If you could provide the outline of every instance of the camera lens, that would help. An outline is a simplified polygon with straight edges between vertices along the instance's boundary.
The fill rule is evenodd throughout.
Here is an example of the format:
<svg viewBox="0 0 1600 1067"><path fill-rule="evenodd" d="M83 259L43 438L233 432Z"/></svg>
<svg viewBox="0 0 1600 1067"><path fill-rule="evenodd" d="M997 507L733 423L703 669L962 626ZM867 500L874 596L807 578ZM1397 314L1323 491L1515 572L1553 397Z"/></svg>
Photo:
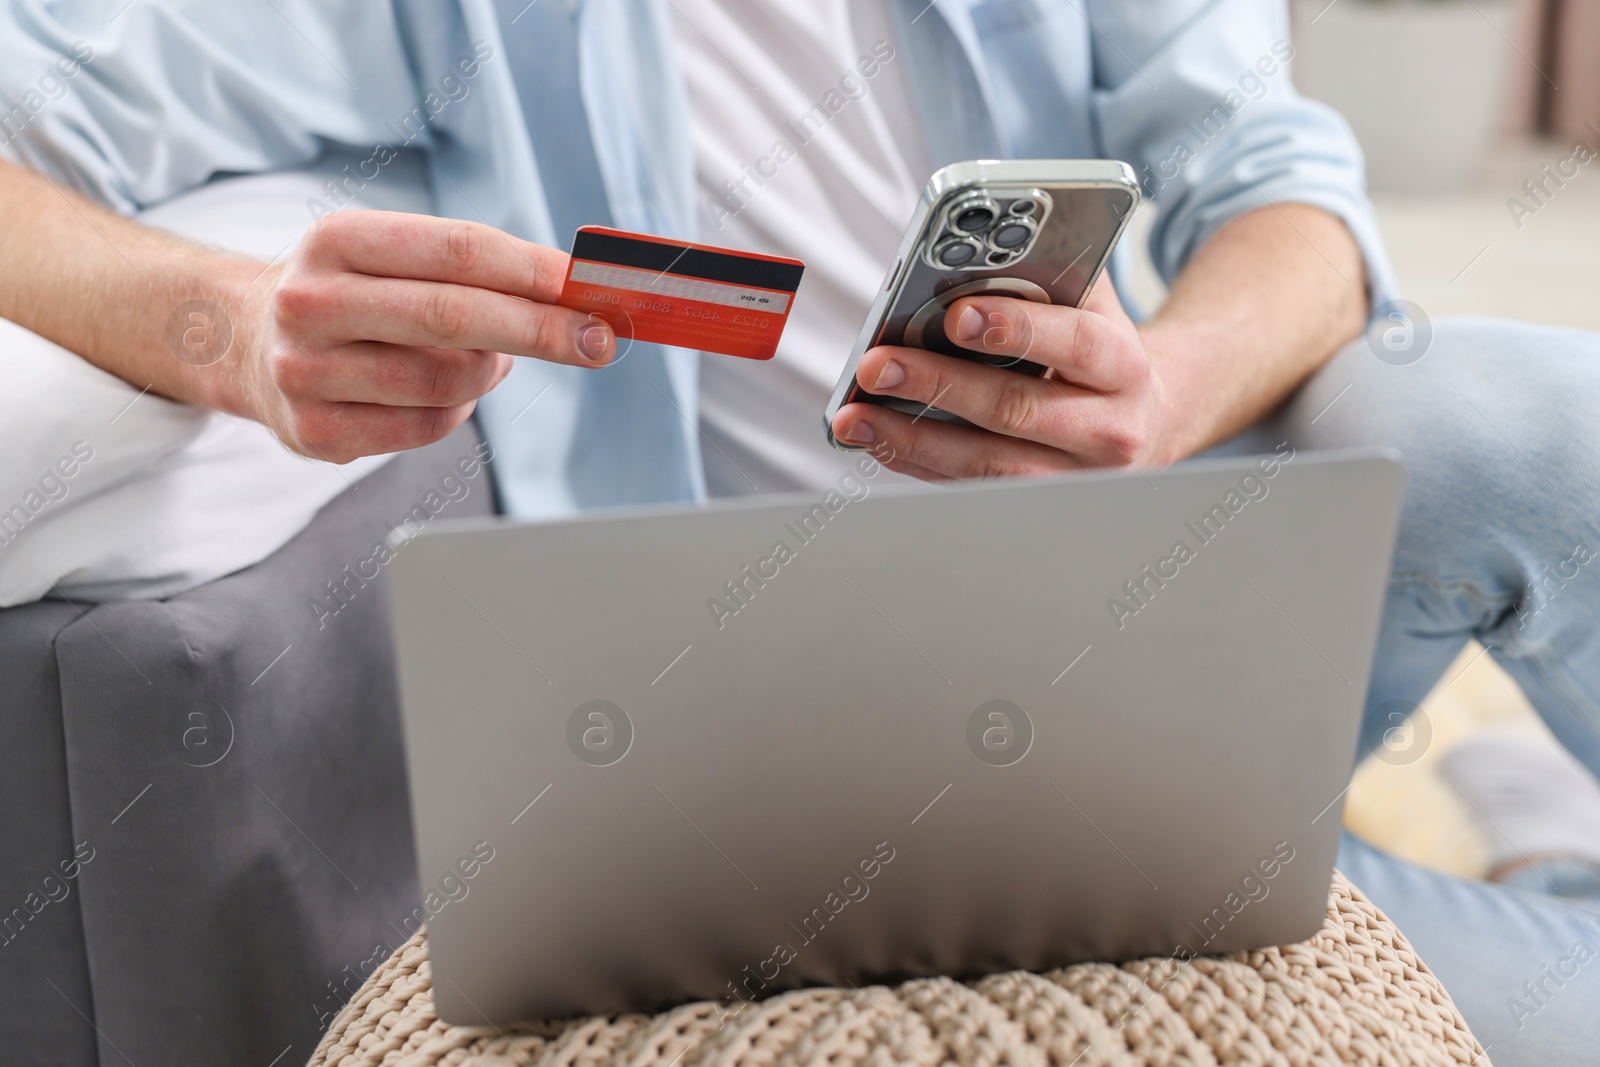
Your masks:
<svg viewBox="0 0 1600 1067"><path fill-rule="evenodd" d="M986 206L972 206L964 209L957 213L953 221L955 228L965 233L975 233L988 227L994 220L994 213L992 209Z"/></svg>
<svg viewBox="0 0 1600 1067"><path fill-rule="evenodd" d="M952 237L944 241L936 248L934 257L937 263L943 267L956 268L969 264L977 257L981 249L974 239L963 237Z"/></svg>
<svg viewBox="0 0 1600 1067"><path fill-rule="evenodd" d="M1015 201L1011 204L1009 210L1012 214L1022 216L1031 216L1037 211L1037 202L1031 199L1023 198Z"/></svg>
<svg viewBox="0 0 1600 1067"><path fill-rule="evenodd" d="M1033 231L1033 227L1017 222L1009 222L998 227L991 237L991 241L994 246L1001 249L1018 249L1028 241Z"/></svg>
<svg viewBox="0 0 1600 1067"><path fill-rule="evenodd" d="M950 205L945 216L949 227L959 234L980 234L995 223L1000 215L999 207L989 195L980 192L971 194L959 199Z"/></svg>

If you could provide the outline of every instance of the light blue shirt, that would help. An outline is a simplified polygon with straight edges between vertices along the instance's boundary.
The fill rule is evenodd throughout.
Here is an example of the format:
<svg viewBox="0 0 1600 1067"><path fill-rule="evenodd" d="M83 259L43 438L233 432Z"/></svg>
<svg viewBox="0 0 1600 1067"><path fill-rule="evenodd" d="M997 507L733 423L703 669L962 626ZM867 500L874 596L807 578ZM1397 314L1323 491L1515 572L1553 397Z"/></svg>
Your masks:
<svg viewBox="0 0 1600 1067"><path fill-rule="evenodd" d="M531 241L567 248L555 220L581 213L583 190L564 180L575 144L597 166L614 226L684 238L694 237L694 166L685 89L663 0L462 0L273 0L245 5L193 0L13 0L0 11L0 154L50 174L125 212L148 207L224 174L304 167L332 143L374 149L358 178L381 177L385 150L415 149L426 156L438 214L487 222ZM935 166L971 158L1116 158L1132 163L1160 210L1149 250L1169 282L1209 234L1235 216L1272 202L1318 205L1344 220L1364 252L1372 302L1393 296L1393 279L1364 190L1362 159L1347 125L1331 109L1296 95L1284 64L1289 38L1285 7L1274 0L890 0L924 137ZM555 516L593 505L704 497L696 416L698 356L690 351L637 346L617 368L591 372L526 359L479 407L480 423L494 446L501 498L513 515ZM570 69L573 77L530 125L517 71ZM527 31L534 20L575 17L577 61L547 53L566 46L558 35ZM94 53L68 78L56 62L81 41Z"/></svg>

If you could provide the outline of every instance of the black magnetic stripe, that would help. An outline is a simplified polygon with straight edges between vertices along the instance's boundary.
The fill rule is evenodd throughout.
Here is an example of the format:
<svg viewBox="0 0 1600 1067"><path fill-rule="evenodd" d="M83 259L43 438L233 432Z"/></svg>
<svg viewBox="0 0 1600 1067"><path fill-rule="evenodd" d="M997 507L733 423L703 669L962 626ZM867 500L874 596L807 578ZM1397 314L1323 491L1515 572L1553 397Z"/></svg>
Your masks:
<svg viewBox="0 0 1600 1067"><path fill-rule="evenodd" d="M800 265L754 259L679 245L640 240L592 232L578 232L572 254L574 258L657 272L669 271L673 274L736 285L757 287L793 293L797 291L804 268Z"/></svg>

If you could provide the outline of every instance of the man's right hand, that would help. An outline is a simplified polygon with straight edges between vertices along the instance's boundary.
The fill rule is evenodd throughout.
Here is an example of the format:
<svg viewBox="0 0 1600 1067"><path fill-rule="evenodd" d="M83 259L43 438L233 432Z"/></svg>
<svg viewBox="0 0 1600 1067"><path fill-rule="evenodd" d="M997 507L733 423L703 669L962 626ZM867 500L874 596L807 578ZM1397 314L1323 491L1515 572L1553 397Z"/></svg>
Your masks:
<svg viewBox="0 0 1600 1067"><path fill-rule="evenodd" d="M214 405L255 419L271 427L288 446L306 455L336 462L424 445L448 435L470 415L477 400L507 376L517 355L588 367L606 366L616 352L616 334L600 320L556 305L569 256L477 223L387 212L351 211L327 216L304 235L285 266L268 269L253 286L242 323L235 323L236 351L216 365Z"/></svg>
<svg viewBox="0 0 1600 1067"><path fill-rule="evenodd" d="M285 265L273 267L190 242L115 214L21 166L0 161L0 316L41 335L143 391L260 420L298 453L335 462L426 445L447 435L469 416L477 400L505 377L517 355L593 368L615 359L616 334L600 320L555 305L569 262L565 253L516 239L487 225L427 216L353 210L326 216L305 233ZM215 354L190 345L184 310L197 302L225 317L231 344Z"/></svg>

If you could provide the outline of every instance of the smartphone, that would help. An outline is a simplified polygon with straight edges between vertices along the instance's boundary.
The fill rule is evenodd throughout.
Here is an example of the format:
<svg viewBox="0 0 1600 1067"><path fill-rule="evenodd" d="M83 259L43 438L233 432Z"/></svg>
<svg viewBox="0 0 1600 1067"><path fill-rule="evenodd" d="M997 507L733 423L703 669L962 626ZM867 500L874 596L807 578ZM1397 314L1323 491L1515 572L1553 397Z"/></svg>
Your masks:
<svg viewBox="0 0 1600 1067"><path fill-rule="evenodd" d="M1139 202L1139 185L1130 165L1111 160L969 161L943 167L930 178L896 258L823 415L829 443L842 451L862 448L836 440L831 423L841 406L857 402L874 403L919 416L966 422L935 407L870 393L855 380L860 356L875 346L892 345L932 350L1039 377L1047 368L1026 359L995 356L963 348L944 335L944 311L961 297L977 294L1002 295L1044 303L1080 306L1098 277Z"/></svg>

